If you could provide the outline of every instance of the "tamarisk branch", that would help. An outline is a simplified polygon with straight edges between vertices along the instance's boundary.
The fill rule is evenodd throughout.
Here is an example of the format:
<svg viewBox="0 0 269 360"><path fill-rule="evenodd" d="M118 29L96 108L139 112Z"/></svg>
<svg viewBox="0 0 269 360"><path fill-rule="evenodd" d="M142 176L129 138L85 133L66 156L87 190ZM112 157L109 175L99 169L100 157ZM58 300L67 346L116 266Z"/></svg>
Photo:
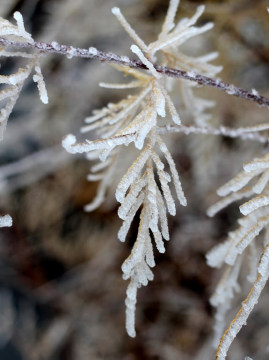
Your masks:
<svg viewBox="0 0 269 360"><path fill-rule="evenodd" d="M77 48L71 46L59 44L55 42L50 43L38 42L29 43L27 42L17 42L0 38L0 46L5 46L17 48L32 49L36 49L42 54L57 53L65 56L69 58L76 57L95 59L103 62L114 63L140 69L148 70L145 64L138 60L131 59L125 56L120 56L113 53L100 51L95 48L91 47L89 49ZM257 103L261 107L269 107L269 98L262 96L254 89L250 92L246 90L224 82L219 79L215 79L192 72L188 72L181 70L162 66L155 64L153 65L157 72L170 77L179 78L195 82L201 86L209 86L225 92L228 94Z"/></svg>

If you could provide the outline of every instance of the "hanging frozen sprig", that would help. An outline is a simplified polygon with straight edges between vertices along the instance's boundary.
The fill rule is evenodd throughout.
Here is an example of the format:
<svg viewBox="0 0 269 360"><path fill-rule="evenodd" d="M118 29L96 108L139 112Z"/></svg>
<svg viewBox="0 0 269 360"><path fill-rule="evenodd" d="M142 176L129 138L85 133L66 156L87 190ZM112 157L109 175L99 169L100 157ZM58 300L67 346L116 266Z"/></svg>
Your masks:
<svg viewBox="0 0 269 360"><path fill-rule="evenodd" d="M250 200L244 203L239 207L240 211L244 216L238 220L239 226L235 231L229 233L228 239L223 243L213 248L207 255L207 260L209 265L215 267L226 266L226 270L211 300L212 305L217 308L215 330L215 344L219 343L217 354L217 359L221 360L225 359L229 347L239 331L246 321L250 313L257 301L269 275L269 245L268 241L269 221L269 197L268 192L269 170L269 153L245 164L242 172L218 189L217 193L224 198L209 208L208 215L213 216L219 211L233 202L246 198L250 198ZM247 278L248 281L253 284L251 291L243 303L241 308L221 338L225 324L226 313L230 310L235 291L238 291L239 287L237 280L241 266L245 260L247 260L249 271ZM265 232L263 246L259 240L259 236L263 229ZM258 255L260 246L264 247L259 259Z"/></svg>
<svg viewBox="0 0 269 360"><path fill-rule="evenodd" d="M186 206L187 203L174 161L166 145L158 134L160 120L167 119L167 124L171 123L180 126L181 121L173 102L166 87L167 83L162 74L157 71L153 64L157 59L158 53L168 63L167 59L172 56L178 67L179 63L186 64L189 74L194 74L202 69L205 74L215 74L220 69L206 63L217 56L213 54L195 59L178 53L178 47L194 36L201 34L212 28L211 22L200 27L193 26L205 8L200 6L194 16L189 19L183 19L175 24L175 17L179 1L171 0L169 5L168 12L158 39L148 45L139 37L124 17L119 8L113 8L112 12L136 44L131 45L131 50L139 59L149 71L148 73L122 65L113 65L118 70L133 78L130 82L123 84L115 84L101 83L100 86L110 89L137 89L137 93L126 97L117 103L109 104L102 109L94 111L92 116L85 119L86 124L81 130L82 134L92 130L98 136L97 140L87 140L77 143L75 135L69 135L64 138L63 145L66 150L71 153L86 153L89 160L102 160L102 162L92 166L88 180L93 181L101 180L95 199L86 208L87 212L95 209L104 201L107 190L123 145L128 146L132 144L141 152L120 181L116 190L116 198L120 203L118 214L123 221L122 225L118 233L119 240L124 242L135 215L140 212L140 221L136 239L131 253L122 266L123 278L131 280L127 289L126 306L126 328L129 335L135 337L135 313L137 289L143 285L147 285L148 281L153 280L153 274L151 268L155 265L153 253L153 242L161 253L165 252L164 240L169 240L169 234L167 222L167 214L176 215L176 204L173 197L173 191L182 206ZM200 112L209 104L200 100L198 107Z"/></svg>
<svg viewBox="0 0 269 360"><path fill-rule="evenodd" d="M0 56L7 57L18 57L30 60L28 62L24 67L20 67L16 72L10 75L0 75L0 83L2 86L0 92L0 100L3 104L3 105L0 111L0 140L2 140L8 119L17 100L25 80L29 77L34 69L33 81L37 83L40 99L44 104L48 104L48 97L39 61L39 54L20 51L10 51L8 47L4 47L0 49ZM29 33L25 31L22 15L18 12L14 12L14 18L16 21L16 25L0 17L0 37L9 40L19 42L27 42L33 45L34 41Z"/></svg>

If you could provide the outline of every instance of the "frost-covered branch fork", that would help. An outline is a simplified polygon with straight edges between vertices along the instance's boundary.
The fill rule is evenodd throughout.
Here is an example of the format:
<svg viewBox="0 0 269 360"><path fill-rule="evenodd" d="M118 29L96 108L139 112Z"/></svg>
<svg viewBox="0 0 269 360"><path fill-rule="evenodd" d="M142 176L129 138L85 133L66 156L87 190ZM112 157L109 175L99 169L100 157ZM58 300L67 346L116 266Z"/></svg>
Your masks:
<svg viewBox="0 0 269 360"><path fill-rule="evenodd" d="M56 42L48 43L35 41L31 43L27 42L18 42L0 38L0 46L8 46L21 49L36 49L42 54L56 53L70 58L75 57L94 59L98 60L102 62L113 63L139 69L148 70L147 66L138 60L131 59L126 56L122 56L109 52L109 53L97 50L96 48L90 47L89 49L77 48L71 46L59 44ZM261 95L255 90L250 91L222 81L218 79L214 79L194 72L190 72L163 66L156 64L152 64L158 73L165 75L169 77L178 78L195 82L201 86L209 86L225 92L228 94L244 99L255 102L262 107L269 107L269 98Z"/></svg>

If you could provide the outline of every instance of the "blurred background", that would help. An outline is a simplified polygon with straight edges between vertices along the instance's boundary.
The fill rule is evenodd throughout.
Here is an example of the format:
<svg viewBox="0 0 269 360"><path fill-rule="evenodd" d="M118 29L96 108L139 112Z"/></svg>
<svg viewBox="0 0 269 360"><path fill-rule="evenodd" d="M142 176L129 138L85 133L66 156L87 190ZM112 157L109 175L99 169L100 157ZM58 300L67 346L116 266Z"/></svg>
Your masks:
<svg viewBox="0 0 269 360"><path fill-rule="evenodd" d="M237 204L231 206L211 220L205 214L206 209L217 200L216 189L240 170L243 162L267 152L269 146L252 141L246 141L210 136L173 134L164 137L174 156L188 202L188 208L178 208L177 215L169 218L171 238L165 254L156 254L155 280L145 288L139 289L136 321L137 337L131 340L125 332L125 294L127 283L121 278L121 264L130 252L135 239L139 218L135 219L126 244L118 243L117 232L121 223L117 216L117 204L114 198L115 185L129 165L127 155L123 159L107 201L99 210L89 214L83 211L83 207L94 198L98 184L87 182L86 178L90 165L82 156L68 154L60 147L62 137L69 133L78 134L84 118L91 114L92 110L120 100L127 94L97 87L99 82L121 81L122 77L109 65L86 59L67 59L58 55L42 57L42 68L50 100L48 106L40 103L35 84L31 81L26 83L9 121L4 138L0 145L0 215L8 213L13 217L13 227L0 230L0 360L102 360L139 360L207 360L215 358L211 344L215 313L208 301L222 272L206 266L205 254L214 245L224 240L227 232L235 227L239 213ZM53 41L82 48L93 46L99 49L133 57L129 49L132 42L110 11L113 6L119 6L126 17L146 43L154 40L158 34L168 6L168 0L0 0L0 17L12 20L12 14L17 10L23 14L26 29L32 34L35 40L49 42ZM201 37L194 38L185 45L186 52L202 54L217 50L220 56L214 63L225 67L219 76L225 81L250 90L254 88L269 98L269 18L266 8L269 4L267 0L207 0L205 12L198 24L213 21L216 27ZM243 359L245 355L261 360L269 357L269 336L268 285L247 324L231 347L230 359ZM196 95L217 101L210 120L213 126L223 125L233 127L263 123L268 120L268 110L259 108L254 104L211 89L197 89ZM177 17L191 16L201 1L182 0ZM10 73L19 66L20 60L13 61L2 58L0 74ZM175 93L174 100L185 124L193 120L186 116L182 99ZM235 301L233 313L249 290L247 283Z"/></svg>

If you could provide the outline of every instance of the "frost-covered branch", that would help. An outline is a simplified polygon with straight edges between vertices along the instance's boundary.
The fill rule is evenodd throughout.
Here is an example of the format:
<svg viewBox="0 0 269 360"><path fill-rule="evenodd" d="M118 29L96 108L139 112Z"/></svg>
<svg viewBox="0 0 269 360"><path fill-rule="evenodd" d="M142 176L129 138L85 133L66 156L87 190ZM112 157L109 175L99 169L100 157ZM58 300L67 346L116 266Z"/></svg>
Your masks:
<svg viewBox="0 0 269 360"><path fill-rule="evenodd" d="M212 135L219 136L219 135L231 138L239 138L242 140L248 140L257 141L261 143L268 143L268 136L258 134L258 132L266 130L269 128L269 124L263 124L251 127L233 128L222 126L217 128L208 126L202 127L191 125L180 125L180 126L176 125L170 125L159 127L158 132L160 135L171 133L184 133L184 135L196 134L207 135Z"/></svg>
<svg viewBox="0 0 269 360"><path fill-rule="evenodd" d="M110 52L109 53L97 50L96 48L90 47L89 49L77 48L71 46L60 44L54 41L52 43L36 42L18 42L0 38L0 46L7 46L22 49L36 49L42 54L46 54L55 53L63 55L69 58L76 57L95 59L104 62L113 63L139 69L148 70L147 66L145 64L138 60L131 59L126 56L120 56ZM185 71L155 64L153 64L155 70L159 73L169 77L178 78L195 82L201 86L209 86L225 92L228 94L257 103L261 107L269 106L269 98L262 96L254 89L251 92L245 89L237 87L234 85L191 71Z"/></svg>

